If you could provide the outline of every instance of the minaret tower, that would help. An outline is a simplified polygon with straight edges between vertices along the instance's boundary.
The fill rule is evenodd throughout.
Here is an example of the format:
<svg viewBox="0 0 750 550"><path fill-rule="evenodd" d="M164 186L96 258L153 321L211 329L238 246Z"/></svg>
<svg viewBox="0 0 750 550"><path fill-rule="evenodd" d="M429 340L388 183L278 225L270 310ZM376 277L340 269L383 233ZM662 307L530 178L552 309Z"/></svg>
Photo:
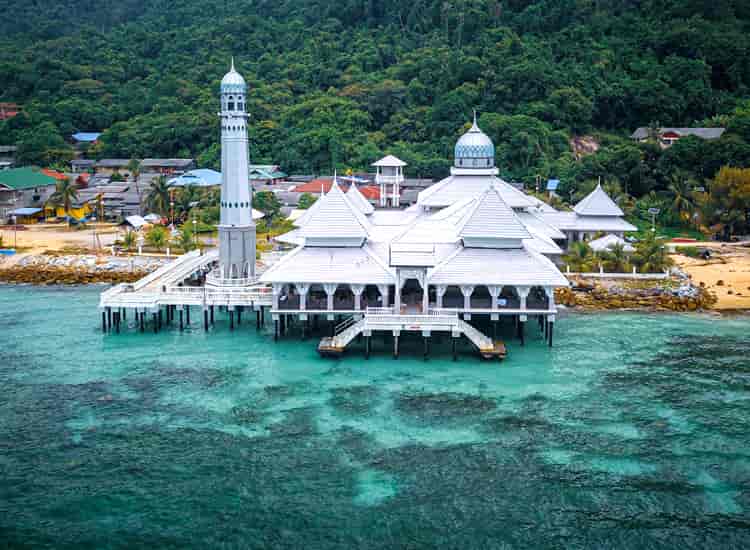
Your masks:
<svg viewBox="0 0 750 550"><path fill-rule="evenodd" d="M221 166L222 172L220 225L218 226L220 247L221 279L255 279L256 240L256 229L252 217L252 193L249 183L248 156L247 115L245 109L245 101L247 88L245 80L235 69L232 58L231 70L223 77L220 90L221 102Z"/></svg>

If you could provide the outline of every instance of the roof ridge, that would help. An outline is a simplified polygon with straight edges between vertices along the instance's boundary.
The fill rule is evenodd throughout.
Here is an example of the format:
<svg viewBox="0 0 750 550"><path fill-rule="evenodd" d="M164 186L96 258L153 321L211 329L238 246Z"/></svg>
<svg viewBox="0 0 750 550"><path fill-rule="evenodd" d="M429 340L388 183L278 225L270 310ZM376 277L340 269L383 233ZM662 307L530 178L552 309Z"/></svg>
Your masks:
<svg viewBox="0 0 750 550"><path fill-rule="evenodd" d="M476 203L465 215L458 228L458 234L461 238L468 237L499 239L505 238L512 239L532 238L526 227L516 215L510 206L503 200L499 190L493 182L476 199Z"/></svg>
<svg viewBox="0 0 750 550"><path fill-rule="evenodd" d="M599 182L594 190L581 200L573 209L577 215L586 216L625 216L622 211L606 192Z"/></svg>

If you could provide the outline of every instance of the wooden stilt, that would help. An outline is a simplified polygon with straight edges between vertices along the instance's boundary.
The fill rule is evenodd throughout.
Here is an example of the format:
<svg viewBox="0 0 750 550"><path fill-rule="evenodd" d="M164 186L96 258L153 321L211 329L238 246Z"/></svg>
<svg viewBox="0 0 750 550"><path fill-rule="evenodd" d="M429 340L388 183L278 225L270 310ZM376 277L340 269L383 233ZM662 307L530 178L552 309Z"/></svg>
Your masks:
<svg viewBox="0 0 750 550"><path fill-rule="evenodd" d="M260 330L260 319L261 311L259 310L257 311L256 312L256 330Z"/></svg>
<svg viewBox="0 0 750 550"><path fill-rule="evenodd" d="M229 313L230 326L230 330L234 330L234 310L230 310Z"/></svg>
<svg viewBox="0 0 750 550"><path fill-rule="evenodd" d="M186 313L186 322L187 326L190 326L191 322L190 317L190 307L188 304L186 307L185 305Z"/></svg>
<svg viewBox="0 0 750 550"><path fill-rule="evenodd" d="M106 311L102 311L102 330L105 334L107 332L107 328Z"/></svg>
<svg viewBox="0 0 750 550"><path fill-rule="evenodd" d="M398 335L394 335L394 346L393 357L394 359L398 359L399 355L399 337Z"/></svg>
<svg viewBox="0 0 750 550"><path fill-rule="evenodd" d="M210 307L210 324L213 325L214 325L215 321L214 312L214 307L212 304Z"/></svg>
<svg viewBox="0 0 750 550"><path fill-rule="evenodd" d="M521 344L521 346L525 346L524 328L525 322L521 321L519 321L519 336Z"/></svg>
<svg viewBox="0 0 750 550"><path fill-rule="evenodd" d="M208 315L209 315L208 309L204 309L203 311L204 317L204 330L207 331L208 331L209 327L209 319Z"/></svg>
<svg viewBox="0 0 750 550"><path fill-rule="evenodd" d="M157 333L159 328L158 317L160 313L159 311L159 314L155 313L152 314L153 318L153 330L155 334Z"/></svg>
<svg viewBox="0 0 750 550"><path fill-rule="evenodd" d="M179 330L182 331L184 330L183 317L183 309L179 310Z"/></svg>
<svg viewBox="0 0 750 550"><path fill-rule="evenodd" d="M424 355L423 357L425 361L427 361L429 356L429 337L425 336L424 338L423 336L424 344Z"/></svg>
<svg viewBox="0 0 750 550"><path fill-rule="evenodd" d="M457 342L458 338L454 336L451 338L452 342L452 357L453 361L457 361Z"/></svg>
<svg viewBox="0 0 750 550"><path fill-rule="evenodd" d="M238 306L237 311L237 325L240 326L241 324L241 318L242 310L242 306Z"/></svg>
<svg viewBox="0 0 750 550"><path fill-rule="evenodd" d="M279 338L279 320L274 320L274 339L276 342Z"/></svg>
<svg viewBox="0 0 750 550"><path fill-rule="evenodd" d="M553 322L549 322L549 326L548 343L549 347L551 348L553 344L553 330L554 324Z"/></svg>
<svg viewBox="0 0 750 550"><path fill-rule="evenodd" d="M365 336L365 357L368 361L370 357L371 336Z"/></svg>
<svg viewBox="0 0 750 550"><path fill-rule="evenodd" d="M112 310L109 306L107 309L107 330L111 332L112 326Z"/></svg>
<svg viewBox="0 0 750 550"><path fill-rule="evenodd" d="M138 314L140 318L140 331L142 334L145 330L145 312L142 311Z"/></svg>

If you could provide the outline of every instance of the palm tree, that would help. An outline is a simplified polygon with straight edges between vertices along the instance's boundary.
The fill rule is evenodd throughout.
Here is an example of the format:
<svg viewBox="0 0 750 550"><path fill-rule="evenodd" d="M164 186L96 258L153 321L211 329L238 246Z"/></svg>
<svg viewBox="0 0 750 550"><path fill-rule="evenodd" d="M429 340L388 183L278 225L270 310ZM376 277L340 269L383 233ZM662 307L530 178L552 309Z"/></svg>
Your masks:
<svg viewBox="0 0 750 550"><path fill-rule="evenodd" d="M140 202L140 191L138 183L141 168L141 164L139 160L132 158L128 163L127 167L135 183L136 191Z"/></svg>
<svg viewBox="0 0 750 550"><path fill-rule="evenodd" d="M155 248L159 251L163 249L167 245L168 239L167 232L163 226L155 225L147 232L146 236L146 240L149 245Z"/></svg>
<svg viewBox="0 0 750 550"><path fill-rule="evenodd" d="M188 252L195 249L196 245L194 236L193 232L186 223L182 227L173 240L173 244L180 248L185 252Z"/></svg>
<svg viewBox="0 0 750 550"><path fill-rule="evenodd" d="M65 214L68 218L68 222L70 223L69 213L72 207L72 203L78 199L78 193L76 187L68 178L57 183L54 193L48 199L47 204L51 205L55 207L61 206L64 208Z"/></svg>
<svg viewBox="0 0 750 550"><path fill-rule="evenodd" d="M201 198L201 193L199 188L193 185L182 188L176 195L175 206L175 214L179 217L186 219L193 205L199 203Z"/></svg>
<svg viewBox="0 0 750 550"><path fill-rule="evenodd" d="M601 256L605 270L611 273L625 273L630 271L631 267L628 255L625 250L624 244L616 243L607 250L602 252Z"/></svg>
<svg viewBox="0 0 750 550"><path fill-rule="evenodd" d="M570 270L576 272L586 272L591 270L595 260L593 252L589 245L585 242L574 242L571 245L567 253L562 257L563 261L567 264Z"/></svg>
<svg viewBox="0 0 750 550"><path fill-rule="evenodd" d="M129 230L123 235L122 242L123 246L125 247L127 251L131 251L137 242L137 236L135 231Z"/></svg>
<svg viewBox="0 0 750 550"><path fill-rule="evenodd" d="M677 213L681 221L686 222L690 222L693 213L695 209L694 198L694 183L685 172L678 170L670 177L670 183L668 186L668 192L671 202L671 207L673 211Z"/></svg>
<svg viewBox="0 0 750 550"><path fill-rule="evenodd" d="M161 215L162 216L167 216L169 211L170 197L169 187L165 176L160 176L153 181L145 197L145 202L148 209Z"/></svg>
<svg viewBox="0 0 750 550"><path fill-rule="evenodd" d="M632 257L633 263L638 266L641 271L647 273L656 273L661 272L671 266L673 262L667 254L666 250L663 244L650 230L643 239L636 244L636 249Z"/></svg>

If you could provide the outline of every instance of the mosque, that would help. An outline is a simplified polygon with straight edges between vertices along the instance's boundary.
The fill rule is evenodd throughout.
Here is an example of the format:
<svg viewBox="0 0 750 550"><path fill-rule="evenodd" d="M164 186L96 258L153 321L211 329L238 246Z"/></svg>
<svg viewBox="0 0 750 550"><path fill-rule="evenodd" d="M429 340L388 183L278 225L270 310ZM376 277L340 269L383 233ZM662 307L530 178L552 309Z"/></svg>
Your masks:
<svg viewBox="0 0 750 550"><path fill-rule="evenodd" d="M206 330L213 321L215 306L227 311L232 329L244 311L254 311L259 327L269 313L278 339L292 323L302 327L303 336L320 321L331 325L330 335L320 342L319 351L325 355L338 355L356 338L364 338L367 356L373 333L384 332L393 337L393 353L397 357L401 332L421 333L427 354L432 333L445 332L455 341L465 336L484 357L504 357L506 347L494 337L498 323L511 323L522 344L526 322L535 319L551 347L556 311L554 288L569 286L556 264L564 244L603 232L620 237L635 228L623 220L623 213L599 186L570 212L560 212L498 178L493 141L477 126L476 115L471 127L456 143L450 176L421 192L416 204L406 209L375 209L353 184L345 193L337 183L298 219L293 230L276 238L295 248L262 273L256 273L256 246L248 168L246 82L232 65L220 87L222 164L221 211L218 251L188 254L133 285L119 285L101 295L102 320L105 330L118 327L128 308L135 310L137 324L144 330L144 315L151 312L155 331L162 325L163 312L170 323L177 312L183 329L183 311L193 306L202 308ZM405 163L391 155L375 163L381 185L388 184L396 196Z"/></svg>

